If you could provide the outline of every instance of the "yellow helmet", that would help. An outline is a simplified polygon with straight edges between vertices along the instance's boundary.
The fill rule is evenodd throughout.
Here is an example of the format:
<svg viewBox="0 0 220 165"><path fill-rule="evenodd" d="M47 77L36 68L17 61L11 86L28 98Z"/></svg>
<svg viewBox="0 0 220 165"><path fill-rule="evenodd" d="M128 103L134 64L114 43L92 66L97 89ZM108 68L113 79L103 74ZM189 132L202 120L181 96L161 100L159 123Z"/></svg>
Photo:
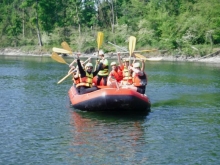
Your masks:
<svg viewBox="0 0 220 165"><path fill-rule="evenodd" d="M133 67L136 68L140 67L140 63L135 63L134 62Z"/></svg>

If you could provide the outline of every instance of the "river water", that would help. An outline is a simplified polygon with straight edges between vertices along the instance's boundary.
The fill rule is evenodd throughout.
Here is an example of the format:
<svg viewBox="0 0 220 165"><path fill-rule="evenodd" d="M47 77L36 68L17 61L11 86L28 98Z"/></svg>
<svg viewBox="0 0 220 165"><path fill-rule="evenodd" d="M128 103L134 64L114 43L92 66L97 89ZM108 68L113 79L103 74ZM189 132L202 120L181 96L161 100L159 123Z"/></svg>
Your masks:
<svg viewBox="0 0 220 165"><path fill-rule="evenodd" d="M168 164L177 165L216 165L220 164L220 64L214 64L179 62L146 62L146 69L149 81L146 92L152 103L151 113L147 116L125 115L109 114L101 113L83 112L70 108L67 92L71 84L70 78L57 86L57 82L67 74L68 66L57 62L48 57L0 56L0 160L0 164L5 165L22 165L26 164L37 165L47 164L56 165L137 165L151 165L155 164L160 165ZM64 59L69 63L73 60L71 59Z"/></svg>

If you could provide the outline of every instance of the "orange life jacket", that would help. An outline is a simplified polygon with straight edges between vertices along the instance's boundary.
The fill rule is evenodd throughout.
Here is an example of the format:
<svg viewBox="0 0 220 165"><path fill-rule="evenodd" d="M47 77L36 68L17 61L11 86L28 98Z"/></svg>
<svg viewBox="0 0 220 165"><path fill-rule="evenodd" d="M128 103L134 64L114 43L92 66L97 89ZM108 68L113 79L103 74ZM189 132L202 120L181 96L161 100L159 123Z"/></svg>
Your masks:
<svg viewBox="0 0 220 165"><path fill-rule="evenodd" d="M147 84L147 77L145 73L144 74L143 76L139 76L138 74L135 74L133 78L133 85L137 87L142 86L146 86Z"/></svg>
<svg viewBox="0 0 220 165"><path fill-rule="evenodd" d="M73 73L72 80L75 85L77 85L80 81L79 76L77 77L75 77L76 73Z"/></svg>
<svg viewBox="0 0 220 165"><path fill-rule="evenodd" d="M76 86L79 82L80 84L80 78L78 77L79 78L75 78L73 77L72 79L75 85L76 83Z"/></svg>
<svg viewBox="0 0 220 165"><path fill-rule="evenodd" d="M86 76L82 78L81 79L81 75L79 75L79 83L75 86L77 87L82 86L91 87L92 86L93 74L94 73L88 74L90 73L86 72Z"/></svg>

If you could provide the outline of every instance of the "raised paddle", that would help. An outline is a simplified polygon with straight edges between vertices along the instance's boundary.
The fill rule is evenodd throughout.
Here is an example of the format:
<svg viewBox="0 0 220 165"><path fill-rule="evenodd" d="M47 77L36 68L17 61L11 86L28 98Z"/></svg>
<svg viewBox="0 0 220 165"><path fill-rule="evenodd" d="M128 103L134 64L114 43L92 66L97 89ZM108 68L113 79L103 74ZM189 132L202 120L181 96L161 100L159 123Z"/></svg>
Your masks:
<svg viewBox="0 0 220 165"><path fill-rule="evenodd" d="M130 54L129 59L129 66L131 63L131 56L135 48L136 42L136 38L134 36L130 36L129 39L129 56Z"/></svg>
<svg viewBox="0 0 220 165"><path fill-rule="evenodd" d="M64 49L60 48L53 47L52 49L54 52L67 54L71 54L72 52L69 51Z"/></svg>
<svg viewBox="0 0 220 165"><path fill-rule="evenodd" d="M103 42L104 35L103 32L98 32L97 37L97 44L98 48L97 59L99 55L99 51L101 46Z"/></svg>
<svg viewBox="0 0 220 165"><path fill-rule="evenodd" d="M97 40L98 50L98 52L103 42L104 35L103 32L98 32L97 36Z"/></svg>
<svg viewBox="0 0 220 165"><path fill-rule="evenodd" d="M53 52L51 56L51 58L60 63L66 64L69 65L64 59L55 52Z"/></svg>

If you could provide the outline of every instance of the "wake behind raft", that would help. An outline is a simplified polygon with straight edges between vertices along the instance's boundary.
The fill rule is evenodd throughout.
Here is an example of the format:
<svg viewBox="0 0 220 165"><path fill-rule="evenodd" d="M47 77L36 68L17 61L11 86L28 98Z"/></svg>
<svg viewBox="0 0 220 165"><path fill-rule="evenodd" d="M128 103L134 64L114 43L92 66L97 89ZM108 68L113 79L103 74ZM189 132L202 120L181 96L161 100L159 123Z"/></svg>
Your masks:
<svg viewBox="0 0 220 165"><path fill-rule="evenodd" d="M124 112L143 113L148 114L150 111L151 104L149 98L145 95L141 94L130 89L118 88L120 89L105 86L102 88L98 90L88 93L80 95L79 95L78 91L75 86L74 84L69 90L68 93L70 100L71 106L76 109L78 109L84 111L105 111L112 112L110 111Z"/></svg>

